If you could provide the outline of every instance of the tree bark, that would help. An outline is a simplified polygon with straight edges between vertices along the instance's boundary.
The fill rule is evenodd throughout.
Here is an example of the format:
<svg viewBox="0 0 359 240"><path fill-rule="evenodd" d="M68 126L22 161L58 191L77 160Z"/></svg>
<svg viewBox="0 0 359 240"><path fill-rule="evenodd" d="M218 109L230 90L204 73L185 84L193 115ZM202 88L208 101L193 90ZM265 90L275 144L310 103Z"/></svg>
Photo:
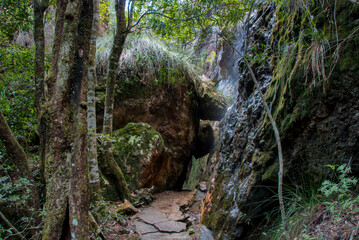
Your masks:
<svg viewBox="0 0 359 240"><path fill-rule="evenodd" d="M116 73L118 66L120 57L122 53L127 35L128 35L128 28L126 20L125 7L125 0L116 0L115 4L117 21L116 32L109 59L108 73L106 83L106 92L104 116L103 129L103 134L111 136L113 128L113 110L115 89ZM110 182L115 185L122 199L122 200L129 197L129 190L123 174L121 170L115 161L113 156L114 148L110 141L105 141L103 145L104 152L100 164L101 171ZM132 12L130 12L128 17L132 20Z"/></svg>
<svg viewBox="0 0 359 240"><path fill-rule="evenodd" d="M45 183L44 176L44 158L45 160L44 152L45 146L46 136L45 132L46 128L44 125L45 122L41 120L41 109L44 102L45 92L45 47L44 24L44 14L46 10L50 4L50 0L32 0L33 5L34 27L35 57L35 72L34 76L35 90L35 95L34 104L36 109L38 120L38 125L40 140L40 177L43 184Z"/></svg>
<svg viewBox="0 0 359 240"><path fill-rule="evenodd" d="M35 55L35 73L34 77L35 83L35 107L38 114L41 112L41 107L43 103L44 99L44 89L45 67L45 63L44 65L45 57L45 45L44 28L44 24L43 20L44 14L49 5L49 1L33 0L34 29Z"/></svg>
<svg viewBox="0 0 359 240"><path fill-rule="evenodd" d="M82 0L57 0L57 12L64 13L58 16L56 27L62 27L62 31L56 28L56 32L62 32L62 36L58 37L53 50L60 50L53 53L53 61L59 63L53 66L52 73L57 73L52 76L53 86L53 97L46 103L43 119L46 119L48 142L46 149L45 169L46 189L46 216L42 239L49 239L54 240L62 238L83 239L88 239L88 211L89 205L88 182L87 139L87 118L86 114L87 100L87 71L92 18L92 1ZM63 20L63 25L58 21Z"/></svg>
<svg viewBox="0 0 359 240"><path fill-rule="evenodd" d="M91 41L89 55L88 83L88 110L87 114L88 124L88 147L89 151L88 153L89 165L90 175L89 173L90 181L90 197L91 201L96 201L100 200L101 196L100 177L99 173L98 158L97 150L96 129L96 99L95 90L97 77L96 70L96 48L97 36L99 28L99 0L94 0L94 15L92 25Z"/></svg>

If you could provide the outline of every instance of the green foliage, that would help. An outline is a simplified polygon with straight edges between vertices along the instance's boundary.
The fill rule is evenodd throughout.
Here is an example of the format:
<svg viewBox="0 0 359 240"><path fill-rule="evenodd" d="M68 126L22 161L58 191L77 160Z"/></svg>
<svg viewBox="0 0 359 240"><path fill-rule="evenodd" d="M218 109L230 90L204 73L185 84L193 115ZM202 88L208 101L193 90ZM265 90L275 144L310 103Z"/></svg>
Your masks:
<svg viewBox="0 0 359 240"><path fill-rule="evenodd" d="M305 236L310 228L308 223L310 222L315 215L321 200L319 199L318 188L316 181L310 177L306 176L301 177L302 184L300 185L284 184L283 194L286 213L287 227L291 237L291 239L306 239ZM269 239L274 240L285 239L282 224L282 220L280 216L280 211L278 207L267 213L265 213L266 219L272 221L266 224L270 226L266 231L261 232L261 236L260 239ZM271 199L264 200L264 204L270 205L274 201L278 202L278 198L274 189L275 194ZM274 218L274 223L272 222Z"/></svg>
<svg viewBox="0 0 359 240"><path fill-rule="evenodd" d="M185 45L195 40L198 34L200 34L201 30L208 29L212 26L217 26L221 28L235 25L247 12L253 2L252 0L246 0L242 1L234 0L216 0L212 1L208 0L184 0L179 1L167 0L162 0L160 1L153 1L149 3L145 3L142 1L136 1L136 12L134 15L137 19L145 13L149 15L141 22L140 27L149 27L155 31L155 33L164 38L175 40L177 44Z"/></svg>
<svg viewBox="0 0 359 240"><path fill-rule="evenodd" d="M30 191L29 187L31 183L27 179L23 178L15 179L11 179L10 175L8 173L9 171L13 171L11 167L4 165L6 164L1 164L0 167L0 172L3 173L0 178L0 202L4 201L8 203L13 206L16 205L24 204L24 201L30 196L29 191Z"/></svg>
<svg viewBox="0 0 359 240"><path fill-rule="evenodd" d="M11 209L8 217L15 218L17 220L13 222L21 229L34 219L21 215L27 199L30 197L30 188L31 183L25 178L20 178L16 177L16 172L13 167L3 162L0 165L0 203L3 205L7 205L7 208ZM13 229L9 228L6 224L5 226L0 225L0 239L6 239L14 233ZM0 159L4 157L2 150L0 146ZM11 216L16 212L20 214L17 216ZM22 216L19 220L18 216Z"/></svg>
<svg viewBox="0 0 359 240"><path fill-rule="evenodd" d="M354 197L352 189L357 182L357 178L349 175L351 170L347 163L337 167L333 165L326 165L334 171L336 181L324 180L320 188L314 179L310 181L310 177L302 177L302 185L294 187L290 185L286 185L284 189L285 204L286 208L288 227L290 233L291 239L326 239L324 238L318 238L322 231L326 232L326 227L339 226L343 225L342 231L347 234L348 229L350 230L348 234L351 235L351 225L343 223L343 218L350 217L350 215L356 215L359 211L359 196ZM281 219L278 217L275 224L267 230L261 233L261 239L271 239L273 240L284 239L283 230L281 224ZM269 213L269 218L273 220L273 216L279 216L279 210L275 210ZM318 225L321 225L320 230Z"/></svg>
<svg viewBox="0 0 359 240"><path fill-rule="evenodd" d="M100 20L103 24L108 25L110 20L110 13L109 9L110 3L108 0L100 0L99 9L99 14Z"/></svg>
<svg viewBox="0 0 359 240"><path fill-rule="evenodd" d="M0 81L0 106L9 125L17 139L21 142L26 142L30 141L31 136L34 132L36 128L36 116L34 104L34 86L33 82L34 68L34 50L31 48L25 48L15 45L10 45L5 48L0 48L0 77L3 81Z"/></svg>
<svg viewBox="0 0 359 240"><path fill-rule="evenodd" d="M147 34L134 35L127 43L126 48L122 55L120 63L121 65L121 73L127 75L126 77L137 76L149 78L154 80L156 84L167 83L173 83L179 80L185 76L193 77L196 72L195 66L191 64L191 60L189 55L179 51L155 37ZM131 75L127 74L131 72Z"/></svg>
<svg viewBox="0 0 359 240"><path fill-rule="evenodd" d="M326 179L322 184L320 190L329 201L325 202L325 203L329 208L332 213L339 215L344 209L344 211L352 208L355 203L359 203L359 196L353 197L351 189L357 185L358 179L353 176L348 176L351 172L351 167L347 164L341 164L336 170L336 182L331 181ZM335 166L329 165L330 168L335 169Z"/></svg>
<svg viewBox="0 0 359 240"><path fill-rule="evenodd" d="M32 10L31 6L32 2L31 0L2 0L0 3L0 40L12 41L14 35L16 31L20 29L27 30L31 29L32 25L31 26L32 20Z"/></svg>

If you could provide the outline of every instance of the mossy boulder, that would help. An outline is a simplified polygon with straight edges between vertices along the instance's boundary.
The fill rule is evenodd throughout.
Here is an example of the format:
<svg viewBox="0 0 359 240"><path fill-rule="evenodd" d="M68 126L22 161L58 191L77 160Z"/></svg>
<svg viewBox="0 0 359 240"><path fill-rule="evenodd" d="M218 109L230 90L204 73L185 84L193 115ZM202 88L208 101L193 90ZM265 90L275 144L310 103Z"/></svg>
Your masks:
<svg viewBox="0 0 359 240"><path fill-rule="evenodd" d="M201 180L201 178L207 166L207 163L208 155L202 157L197 159L194 157L192 157L192 159L191 170L187 180L185 182L183 186L183 190L184 189L194 190Z"/></svg>
<svg viewBox="0 0 359 240"><path fill-rule="evenodd" d="M203 120L210 120L217 121L221 120L224 116L227 110L227 104L225 98L218 92L213 84L210 80L203 76L196 80L196 89L198 96L199 114L199 118Z"/></svg>
<svg viewBox="0 0 359 240"><path fill-rule="evenodd" d="M136 189L150 187L158 182L158 173L162 163L163 158L165 154L165 144L160 134L152 127L146 123L128 123L125 127L113 132L113 137L116 141L114 143L115 151L114 153L115 159L121 168L125 176L127 182L132 189Z"/></svg>

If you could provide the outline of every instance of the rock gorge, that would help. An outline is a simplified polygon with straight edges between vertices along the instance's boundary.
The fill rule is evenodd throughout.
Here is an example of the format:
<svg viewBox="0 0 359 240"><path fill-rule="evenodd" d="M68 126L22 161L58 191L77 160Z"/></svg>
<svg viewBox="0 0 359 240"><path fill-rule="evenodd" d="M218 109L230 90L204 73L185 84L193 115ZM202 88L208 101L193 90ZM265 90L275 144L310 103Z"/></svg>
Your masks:
<svg viewBox="0 0 359 240"><path fill-rule="evenodd" d="M351 162L354 175L358 176L359 118L359 91L358 26L358 17L359 6L348 1L336 1L332 0L307 6L295 1L280 4L256 3L245 19L234 28L220 30L214 27L211 34L207 34L207 40L201 47L201 51L209 61L205 63L205 75L198 79L183 72L172 82L155 83L158 76L148 74L136 75L129 69L119 69L118 90L114 114L114 127L123 132L134 122L131 136L115 135L120 144L124 138L128 143L130 138L136 136L136 129L146 126L147 130L140 132L143 137L149 131L156 136L154 142L132 138L132 143L146 142L153 150L138 148L136 153L126 159L142 156L141 165L135 172L141 174L130 181L139 187L156 186L157 191L168 189L180 189L186 179L185 186L193 189L201 181L207 182L207 193L202 205L201 222L211 230L215 239L245 239L250 237L255 229L267 223L262 219L266 212L278 207L277 188L278 161L276 144L273 131L254 83L242 58L248 59L269 105L281 135L284 154L285 184L300 189L307 178L318 185L331 171L325 166ZM225 97L229 106L223 102ZM125 169L129 168L120 163Z"/></svg>

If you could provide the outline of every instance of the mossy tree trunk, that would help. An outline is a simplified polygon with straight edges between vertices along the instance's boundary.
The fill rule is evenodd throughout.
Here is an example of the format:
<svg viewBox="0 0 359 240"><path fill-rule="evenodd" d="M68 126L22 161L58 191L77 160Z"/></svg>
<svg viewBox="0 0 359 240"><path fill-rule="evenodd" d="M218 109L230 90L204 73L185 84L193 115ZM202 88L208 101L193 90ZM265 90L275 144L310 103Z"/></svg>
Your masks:
<svg viewBox="0 0 359 240"><path fill-rule="evenodd" d="M90 45L89 58L88 81L88 110L87 114L88 122L88 148L89 150L88 155L89 165L90 175L89 173L90 181L90 195L91 201L95 201L100 200L101 196L100 179L97 154L96 127L96 97L95 93L96 81L97 78L96 73L96 48L97 36L99 28L99 0L94 0L94 10L93 8L94 15L92 25L91 41Z"/></svg>
<svg viewBox="0 0 359 240"><path fill-rule="evenodd" d="M87 140L87 116L86 112L87 98L87 82L86 82L92 18L92 0L57 0L57 13L62 13L56 16L56 29L56 34L60 32L62 36L57 36L54 43L53 62L58 62L53 67L49 84L52 98L44 105L43 117L46 121L48 140L46 147L45 169L46 191L46 215L42 239L88 239L88 212L89 204L88 181Z"/></svg>
<svg viewBox="0 0 359 240"><path fill-rule="evenodd" d="M44 24L44 14L46 10L50 4L50 0L32 0L33 7L34 27L35 56L35 73L34 77L35 89L35 95L34 104L37 112L40 137L40 176L42 183L45 183L44 176L44 163L45 155L44 157L45 141L45 127L44 122L41 118L41 109L45 99L45 94L44 90L45 84L45 47Z"/></svg>
<svg viewBox="0 0 359 240"><path fill-rule="evenodd" d="M41 113L41 107L43 103L44 99L44 89L45 67L44 63L45 59L45 47L44 24L44 14L46 10L50 4L50 0L32 0L33 5L34 25L34 29L35 55L35 73L34 77L35 83L35 106L37 113Z"/></svg>
<svg viewBox="0 0 359 240"><path fill-rule="evenodd" d="M134 1L130 1L131 7L126 19L126 0L116 0L115 4L117 21L116 32L109 59L109 65L106 83L106 92L104 116L103 130L103 134L111 136L113 128L113 110L115 90L116 73L118 66L120 57L122 53L124 46L132 21L133 7ZM103 144L104 153L100 165L101 171L111 183L115 185L121 198L124 199L129 197L129 190L123 174L121 170L114 159L113 153L114 151L114 147L110 141L105 141Z"/></svg>
<svg viewBox="0 0 359 240"><path fill-rule="evenodd" d="M36 186L33 181L30 168L27 157L23 149L18 142L10 129L2 112L0 108L0 139L3 143L5 147L7 153L12 159L14 164L18 170L21 177L26 179L32 184L30 185L31 195L30 202L29 200L30 207L34 208L35 211L39 210L40 204L40 197L39 192Z"/></svg>

